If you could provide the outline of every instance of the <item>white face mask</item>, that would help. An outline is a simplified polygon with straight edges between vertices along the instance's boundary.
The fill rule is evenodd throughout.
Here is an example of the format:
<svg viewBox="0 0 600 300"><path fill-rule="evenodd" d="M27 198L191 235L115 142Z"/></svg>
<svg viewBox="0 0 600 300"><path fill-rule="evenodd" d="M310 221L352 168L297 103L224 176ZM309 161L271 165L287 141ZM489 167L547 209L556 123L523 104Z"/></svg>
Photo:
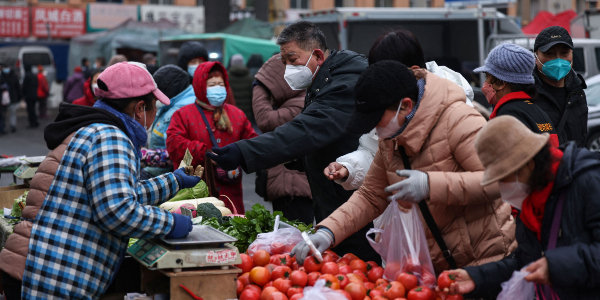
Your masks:
<svg viewBox="0 0 600 300"><path fill-rule="evenodd" d="M92 93L95 95L96 92L95 92L98 87L98 84L96 83L94 84L92 84L91 89L92 89Z"/></svg>
<svg viewBox="0 0 600 300"><path fill-rule="evenodd" d="M399 131L401 127L398 124L397 119L398 121L398 115L401 107L401 103L399 106L396 114L385 127L376 127L377 136L381 139L386 139L391 137Z"/></svg>
<svg viewBox="0 0 600 300"><path fill-rule="evenodd" d="M526 184L518 181L518 170L517 173L517 178L515 182L511 182L507 183L499 182L499 187L501 195L502 200L507 203L520 210L522 209L522 204L525 199L529 196L529 186Z"/></svg>
<svg viewBox="0 0 600 300"><path fill-rule="evenodd" d="M320 66L317 66L314 75L311 71L307 66L313 56L314 50L307 62L305 66L299 65L286 65L286 68L284 78L290 87L294 90L302 90L308 88L312 84L312 80L315 75L319 69Z"/></svg>

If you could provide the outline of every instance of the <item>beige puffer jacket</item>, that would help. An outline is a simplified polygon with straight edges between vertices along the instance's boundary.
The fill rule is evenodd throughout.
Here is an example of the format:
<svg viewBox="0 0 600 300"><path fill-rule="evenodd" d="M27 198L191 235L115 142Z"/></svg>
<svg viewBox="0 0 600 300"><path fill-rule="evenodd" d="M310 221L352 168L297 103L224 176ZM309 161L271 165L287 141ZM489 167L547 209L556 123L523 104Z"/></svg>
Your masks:
<svg viewBox="0 0 600 300"><path fill-rule="evenodd" d="M53 181L61 160L71 139L75 133L73 133L66 138L60 145L50 152L42 162L32 179L30 189L26 199L26 206L23 210L21 218L25 219L15 226L13 232L8 238L6 242L5 247L0 253L0 269L16 279L22 280L25 267L31 233L33 224L30 220L34 220L45 199L48 191Z"/></svg>
<svg viewBox="0 0 600 300"><path fill-rule="evenodd" d="M289 86L284 78L285 67L278 58L280 55L275 55L267 61L257 73L255 78L263 84L255 86L253 90L252 102L255 118L259 129L263 132L269 132L273 131L278 127L290 121L299 114L300 114L304 106L305 90L294 91ZM312 197L310 189L306 175L302 172L287 169L283 165L279 165L268 170L267 192L269 201L285 196ZM276 105L277 109L272 108Z"/></svg>
<svg viewBox="0 0 600 300"><path fill-rule="evenodd" d="M328 227L334 233L337 244L383 213L388 205L386 198L391 195L384 192L385 187L402 180L395 172L405 168L397 147L402 144L411 160L412 169L425 172L429 175L430 197L426 201L444 239L459 267L478 265L499 260L508 255L516 248L515 225L510 206L501 200L497 185L484 187L480 185L484 169L476 153L474 144L477 133L486 123L485 119L474 109L465 104L465 95L460 87L427 71L423 75L426 81L425 92L414 117L401 135L393 139L380 140L379 148L362 187L354 193L349 200L318 225ZM427 240L436 274L449 267L425 222Z"/></svg>

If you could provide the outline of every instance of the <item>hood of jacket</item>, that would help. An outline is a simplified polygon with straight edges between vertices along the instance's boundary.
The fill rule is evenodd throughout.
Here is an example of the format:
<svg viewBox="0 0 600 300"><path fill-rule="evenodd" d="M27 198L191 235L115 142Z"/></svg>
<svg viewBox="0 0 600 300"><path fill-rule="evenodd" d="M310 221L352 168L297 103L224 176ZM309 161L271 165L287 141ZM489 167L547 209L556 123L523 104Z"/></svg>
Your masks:
<svg viewBox="0 0 600 300"><path fill-rule="evenodd" d="M292 90L287 83L284 78L286 66L281 63L281 59L277 58L281 55L277 54L270 58L257 73L255 77L256 79L266 86L273 96L276 103L282 103L289 99L296 97L305 92L303 90Z"/></svg>
<svg viewBox="0 0 600 300"><path fill-rule="evenodd" d="M59 112L54 122L45 127L44 132L44 138L49 149L52 150L59 146L67 137L81 128L96 123L101 123L116 126L124 132L127 132L123 123L119 118L106 110L97 108L71 104L61 103L59 108Z"/></svg>
<svg viewBox="0 0 600 300"><path fill-rule="evenodd" d="M91 88L91 82L92 78L89 78L85 81L84 86L84 97L89 101L92 103L95 103L95 98Z"/></svg>
<svg viewBox="0 0 600 300"><path fill-rule="evenodd" d="M600 153L596 152L592 152L584 148L578 148L574 141L570 141L559 148L564 152L561 164L557 172L557 175L555 181L555 187L560 188L569 185L575 178L591 169L600 169Z"/></svg>
<svg viewBox="0 0 600 300"><path fill-rule="evenodd" d="M154 73L153 77L157 85L157 88L165 94L170 99L175 97L180 94L190 86L189 81L189 75L187 72L187 66L185 70L174 65L170 64L164 66L160 68Z"/></svg>
<svg viewBox="0 0 600 300"><path fill-rule="evenodd" d="M428 71L421 70L422 75L424 72L425 86L425 90L417 110L413 118L402 133L395 138L396 142L405 147L409 156L421 152L422 147L429 134L446 108L456 102L466 102L466 95L462 88L448 80L440 77Z"/></svg>
<svg viewBox="0 0 600 300"><path fill-rule="evenodd" d="M206 62L199 65L194 74L193 81L193 88L197 99L206 104L210 104L206 96L207 82L208 78L208 74L212 68L216 66L223 73L224 77L225 87L229 95L231 90L229 85L228 74L226 70L223 65L219 62L213 61L215 62Z"/></svg>
<svg viewBox="0 0 600 300"><path fill-rule="evenodd" d="M565 85L568 95L574 91L587 88L585 81L582 76L578 74L572 69L565 78ZM544 82L539 73L540 73L536 67L533 72L534 81L537 86L544 86ZM538 91L545 91L543 88L542 89L538 89Z"/></svg>
<svg viewBox="0 0 600 300"><path fill-rule="evenodd" d="M178 67L187 72L187 66L189 61L195 58L201 57L206 61L210 60L208 58L208 52L200 42L186 42L180 47L178 55L177 64Z"/></svg>
<svg viewBox="0 0 600 300"><path fill-rule="evenodd" d="M243 66L233 66L229 68L229 72L230 76L240 77L244 77L248 75L250 72L248 68Z"/></svg>

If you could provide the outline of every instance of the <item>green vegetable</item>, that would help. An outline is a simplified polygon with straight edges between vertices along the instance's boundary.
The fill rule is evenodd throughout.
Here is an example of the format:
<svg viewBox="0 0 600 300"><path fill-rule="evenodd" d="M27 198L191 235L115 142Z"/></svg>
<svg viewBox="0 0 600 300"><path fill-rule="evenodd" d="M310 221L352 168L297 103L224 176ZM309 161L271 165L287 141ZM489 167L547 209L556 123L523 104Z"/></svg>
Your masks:
<svg viewBox="0 0 600 300"><path fill-rule="evenodd" d="M207 219L203 218L202 225L209 225L239 240L234 244L240 252L245 252L250 244L256 239L259 233L264 233L273 231L276 216L280 215L280 221L285 222L303 231L314 233L312 229L312 224L307 225L298 221L288 221L280 211L276 211L272 214L263 206L259 204L255 204L251 210L246 211L246 218L236 217L223 217L223 224L219 223L217 218Z"/></svg>
<svg viewBox="0 0 600 300"><path fill-rule="evenodd" d="M181 190L172 198L168 201L177 201L193 199L205 198L209 196L209 192L208 187L205 182L201 180L197 185L192 188L184 189Z"/></svg>
<svg viewBox="0 0 600 300"><path fill-rule="evenodd" d="M25 191L23 195L22 195L18 198L14 200L13 207L12 206L11 216L19 218L22 216L22 210L20 206L19 207L20 202L22 206L25 207L26 199L28 192L29 191Z"/></svg>
<svg viewBox="0 0 600 300"><path fill-rule="evenodd" d="M219 224L223 224L221 211L213 204L208 202L204 202L206 203L200 203L197 207L197 216L202 216L203 219L207 219L216 218Z"/></svg>

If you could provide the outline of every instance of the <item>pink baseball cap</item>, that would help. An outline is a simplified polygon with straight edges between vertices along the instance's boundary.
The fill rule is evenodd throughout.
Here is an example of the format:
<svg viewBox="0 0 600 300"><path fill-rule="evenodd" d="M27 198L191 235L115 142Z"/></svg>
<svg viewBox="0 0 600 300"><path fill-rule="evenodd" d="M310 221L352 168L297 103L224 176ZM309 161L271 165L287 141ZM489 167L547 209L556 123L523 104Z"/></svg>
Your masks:
<svg viewBox="0 0 600 300"><path fill-rule="evenodd" d="M136 62L120 62L109 67L101 73L98 79L106 85L108 92L98 87L93 93L102 98L113 99L132 98L142 96L151 93L161 102L166 105L170 105L170 99L158 89L156 83L144 64Z"/></svg>

